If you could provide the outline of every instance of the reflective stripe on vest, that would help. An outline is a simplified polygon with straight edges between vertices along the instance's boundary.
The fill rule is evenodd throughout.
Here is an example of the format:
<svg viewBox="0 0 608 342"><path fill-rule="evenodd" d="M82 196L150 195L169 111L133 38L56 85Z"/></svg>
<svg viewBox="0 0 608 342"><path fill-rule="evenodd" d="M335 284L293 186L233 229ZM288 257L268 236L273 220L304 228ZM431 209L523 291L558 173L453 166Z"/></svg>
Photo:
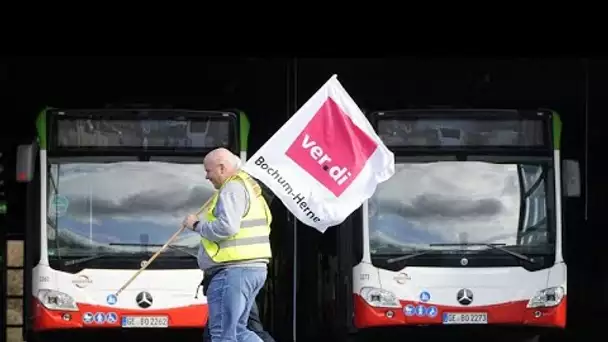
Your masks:
<svg viewBox="0 0 608 342"><path fill-rule="evenodd" d="M245 214L242 218L239 232L227 239L216 242L201 238L201 243L209 256L214 262L219 263L255 259L264 259L271 258L270 233L270 224L272 220L271 214L266 202L263 197L259 185L244 172L239 172L238 174L228 179L224 184L230 181L239 181L244 184L249 196L249 205ZM221 188L214 195L206 212L206 217L207 221L213 221L217 218L213 214Z"/></svg>

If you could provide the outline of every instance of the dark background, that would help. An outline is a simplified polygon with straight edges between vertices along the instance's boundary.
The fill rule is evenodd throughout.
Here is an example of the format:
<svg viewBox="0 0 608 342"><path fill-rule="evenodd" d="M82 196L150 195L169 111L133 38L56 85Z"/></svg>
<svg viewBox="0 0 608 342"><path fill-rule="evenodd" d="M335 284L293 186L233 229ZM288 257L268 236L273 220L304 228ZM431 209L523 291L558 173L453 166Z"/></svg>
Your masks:
<svg viewBox="0 0 608 342"><path fill-rule="evenodd" d="M0 93L2 120L0 124L0 151L5 153L3 160L10 214L0 227L14 237L21 233L24 212L22 187L11 182L14 172L10 167L16 144L30 142L34 135L33 119L44 104L56 107L95 107L111 103L135 101L203 109L241 108L248 114L251 122L250 156L334 73L362 109L373 110L435 105L467 107L520 108L525 109L550 108L559 112L564 123L562 155L580 160L583 179L583 198L568 203L574 212L566 220L569 268L568 327L569 335L587 334L602 323L608 303L608 276L606 238L602 201L606 188L602 166L605 133L602 119L608 111L604 93L608 87L608 61L590 58L456 58L325 59L264 58L214 58L190 57L14 57L0 59ZM321 244L329 238L301 225L297 230L298 246L298 338L306 340L314 326L310 316L314 314L314 291L307 290L306 282L315 272L306 261L314 259L317 252L305 246ZM280 280L273 289L289 299L293 285L291 272L293 243L293 224L288 214L279 214L272 243L282 246L275 253L282 262ZM269 327L280 340L291 340L292 303L275 303L272 322L281 317L280 323ZM282 209L280 201L273 201L273 209Z"/></svg>

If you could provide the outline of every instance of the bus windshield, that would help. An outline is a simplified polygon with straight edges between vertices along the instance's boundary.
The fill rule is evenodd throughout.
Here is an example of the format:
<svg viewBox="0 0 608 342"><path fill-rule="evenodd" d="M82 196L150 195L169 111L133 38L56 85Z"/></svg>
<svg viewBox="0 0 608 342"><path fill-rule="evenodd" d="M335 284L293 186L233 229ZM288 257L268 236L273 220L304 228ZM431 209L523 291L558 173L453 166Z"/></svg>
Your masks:
<svg viewBox="0 0 608 342"><path fill-rule="evenodd" d="M434 244L502 244L515 248L526 246L546 248L550 240L547 218L547 182L549 166L543 163L507 164L471 161L439 161L427 163L397 163L394 176L380 185L368 203L368 215L370 250L372 255L395 254L408 254L413 250L434 248Z"/></svg>
<svg viewBox="0 0 608 342"><path fill-rule="evenodd" d="M205 178L205 170L202 164L185 164L150 161L151 162L135 162L85 163L50 163L48 170L47 203L47 224L48 252L50 258L78 258L102 254L117 254L154 253L174 234L187 214L196 212L214 192L212 185ZM172 245L177 246L196 256L200 237L187 229ZM165 255L178 255L169 251Z"/></svg>

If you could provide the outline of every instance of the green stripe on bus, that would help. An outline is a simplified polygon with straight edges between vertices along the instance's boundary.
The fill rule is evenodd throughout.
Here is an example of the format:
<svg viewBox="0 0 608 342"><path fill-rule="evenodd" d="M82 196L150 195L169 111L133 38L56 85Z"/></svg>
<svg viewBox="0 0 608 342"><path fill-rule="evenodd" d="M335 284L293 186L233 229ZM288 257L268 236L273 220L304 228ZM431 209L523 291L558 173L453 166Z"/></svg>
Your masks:
<svg viewBox="0 0 608 342"><path fill-rule="evenodd" d="M240 134L240 150L243 151L247 151L248 149L248 140L250 128L250 123L247 116L243 111L239 112L239 116L240 128L239 126Z"/></svg>
<svg viewBox="0 0 608 342"><path fill-rule="evenodd" d="M552 119L553 135L553 139L554 149L556 150L560 150L561 139L562 129L562 122L560 117L558 113L557 112L553 112Z"/></svg>
<svg viewBox="0 0 608 342"><path fill-rule="evenodd" d="M44 108L39 114L36 121L36 126L38 135L39 143L41 149L46 149L47 147L47 139L46 120L47 110L50 108Z"/></svg>

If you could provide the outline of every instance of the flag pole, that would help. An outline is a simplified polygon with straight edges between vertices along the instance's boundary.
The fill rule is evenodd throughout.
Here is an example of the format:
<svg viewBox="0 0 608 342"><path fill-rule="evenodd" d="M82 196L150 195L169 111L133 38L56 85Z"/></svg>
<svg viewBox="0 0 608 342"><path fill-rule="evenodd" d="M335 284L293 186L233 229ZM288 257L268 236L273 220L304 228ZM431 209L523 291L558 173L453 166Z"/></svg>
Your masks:
<svg viewBox="0 0 608 342"><path fill-rule="evenodd" d="M179 235L181 233L185 230L186 226L182 224L182 225L158 251L138 270L115 294L117 298L123 290L130 284L162 253ZM201 214L210 202L214 196L212 195L199 210L196 214L197 216Z"/></svg>

